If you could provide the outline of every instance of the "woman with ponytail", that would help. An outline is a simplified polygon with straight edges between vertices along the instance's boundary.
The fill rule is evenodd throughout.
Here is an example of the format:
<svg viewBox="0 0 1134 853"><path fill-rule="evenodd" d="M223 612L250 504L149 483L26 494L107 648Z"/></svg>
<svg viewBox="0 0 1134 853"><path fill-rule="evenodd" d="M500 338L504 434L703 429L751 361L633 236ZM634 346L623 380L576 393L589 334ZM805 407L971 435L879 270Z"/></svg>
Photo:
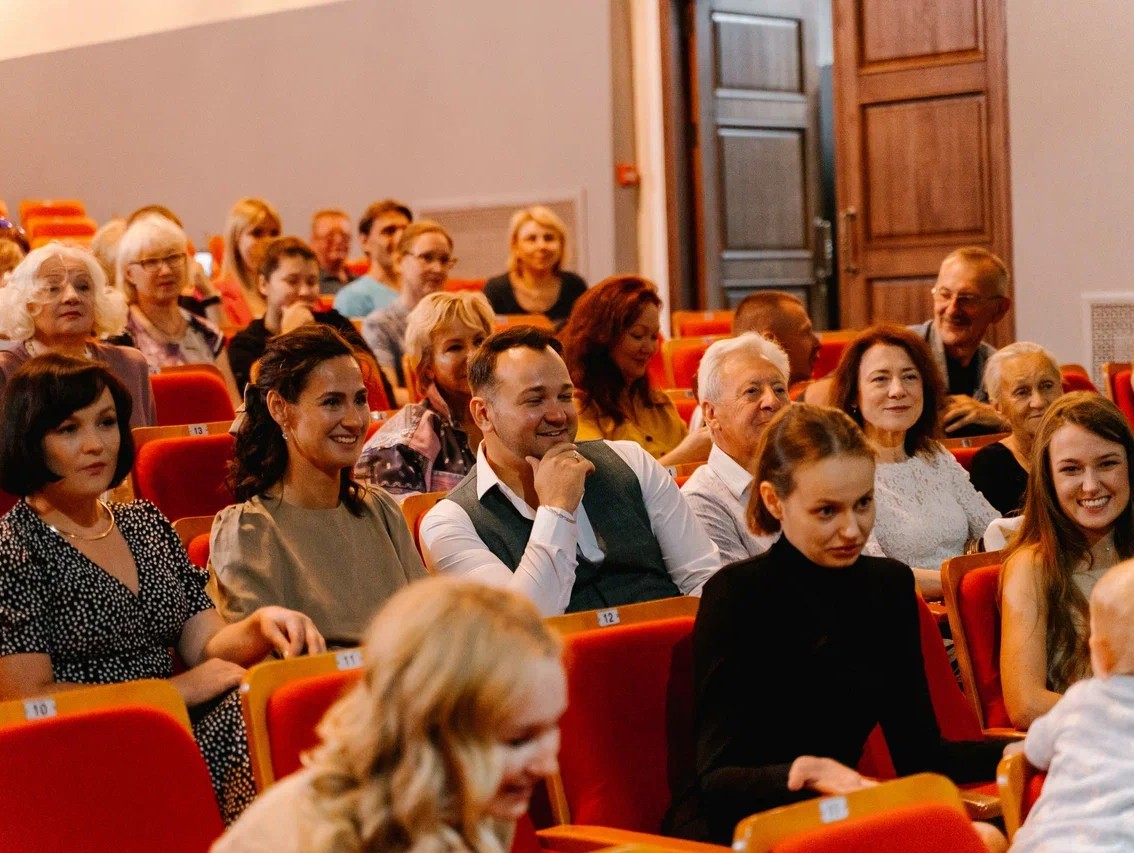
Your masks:
<svg viewBox="0 0 1134 853"><path fill-rule="evenodd" d="M350 475L361 451L369 421L367 394L356 354L348 342L328 326L309 324L270 340L245 396L246 412L238 432L228 483L239 503L221 510L213 524L210 554L220 610L230 622L265 604L290 602L313 619L329 643L355 645L374 611L397 590L426 573L398 505L384 491L355 482Z"/></svg>

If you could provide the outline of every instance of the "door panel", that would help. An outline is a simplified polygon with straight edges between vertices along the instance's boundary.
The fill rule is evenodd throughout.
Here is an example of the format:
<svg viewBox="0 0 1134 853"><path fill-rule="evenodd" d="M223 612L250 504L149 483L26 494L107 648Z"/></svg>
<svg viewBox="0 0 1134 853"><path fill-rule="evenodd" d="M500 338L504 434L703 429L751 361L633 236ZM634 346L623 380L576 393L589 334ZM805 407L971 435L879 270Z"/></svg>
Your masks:
<svg viewBox="0 0 1134 853"><path fill-rule="evenodd" d="M694 41L691 71L696 142L693 159L698 198L699 276L701 303L706 309L732 305L756 289L785 289L802 294L820 329L827 314L825 279L817 279L815 218L819 209L817 108L816 3L826 0L696 0L693 11Z"/></svg>
<svg viewBox="0 0 1134 853"><path fill-rule="evenodd" d="M980 3L974 0L868 0L862 0L862 60L864 65L892 60L919 57L939 58L945 54L980 50Z"/></svg>
<svg viewBox="0 0 1134 853"><path fill-rule="evenodd" d="M930 290L942 257L961 245L983 246L1011 263L1004 25L1004 0L834 0L838 199L840 211L840 313L843 327L856 328L878 321L915 323L930 317ZM1012 314L993 329L992 341L1000 346L1012 338Z"/></svg>
<svg viewBox="0 0 1134 853"><path fill-rule="evenodd" d="M983 176L987 170L984 153L984 97L971 95L872 105L863 109L865 156L865 198L867 236L871 241L897 237L929 238L936 236L987 242L984 193L956 192L955 187L983 187Z"/></svg>

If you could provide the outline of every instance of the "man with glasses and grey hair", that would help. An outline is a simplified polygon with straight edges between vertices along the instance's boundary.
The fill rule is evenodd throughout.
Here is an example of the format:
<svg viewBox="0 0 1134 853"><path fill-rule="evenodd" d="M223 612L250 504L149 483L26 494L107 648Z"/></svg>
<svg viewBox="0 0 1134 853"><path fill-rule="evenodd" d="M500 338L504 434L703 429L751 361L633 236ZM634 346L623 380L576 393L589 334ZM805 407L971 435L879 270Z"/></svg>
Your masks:
<svg viewBox="0 0 1134 853"><path fill-rule="evenodd" d="M747 508L753 485L759 439L767 424L776 412L790 403L788 392L789 358L777 343L753 332L713 343L705 352L698 371L698 385L704 422L708 427L713 444L707 463L696 470L681 489L686 501L720 551L722 565L746 559L764 552L779 535L757 536L750 531L747 522Z"/></svg>
<svg viewBox="0 0 1134 853"><path fill-rule="evenodd" d="M948 388L949 395L942 421L945 432L954 436L1006 431L1007 425L989 403L982 385L985 363L997 349L983 339L989 327L1003 318L1012 305L1008 294L1009 274L1005 263L993 253L978 247L962 247L952 252L943 260L933 290L933 318L911 328L927 342Z"/></svg>

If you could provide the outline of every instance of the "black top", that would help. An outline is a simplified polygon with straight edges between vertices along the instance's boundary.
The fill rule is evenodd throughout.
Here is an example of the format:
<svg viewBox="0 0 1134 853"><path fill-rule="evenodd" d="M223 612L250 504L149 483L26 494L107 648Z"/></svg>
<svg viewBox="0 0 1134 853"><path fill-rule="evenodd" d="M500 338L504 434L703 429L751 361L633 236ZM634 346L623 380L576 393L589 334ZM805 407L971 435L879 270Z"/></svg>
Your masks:
<svg viewBox="0 0 1134 853"><path fill-rule="evenodd" d="M783 536L763 555L724 567L706 583L693 634L696 718L696 766L700 801L694 809L678 808L678 813L698 812L712 841L729 844L736 824L749 814L817 795L812 791L790 792L786 783L792 762L802 754L831 758L853 768L859 763L868 734L880 722L898 774L939 771L959 782L993 779L1003 743L948 743L941 739L924 671L914 579L909 567L894 560L864 556L847 569L831 569L815 565Z"/></svg>
<svg viewBox="0 0 1134 853"><path fill-rule="evenodd" d="M559 298L553 306L544 313L557 328L566 323L575 302L587 289L585 281L575 273L560 270L561 285ZM507 272L486 281L484 293L496 314L528 314L517 301Z"/></svg>
<svg viewBox="0 0 1134 853"><path fill-rule="evenodd" d="M274 336L266 329L263 318L258 318L232 337L228 347L229 362L238 388L242 390L249 381L252 365L264 354L268 341ZM369 353L369 348L351 321L336 310L332 309L325 312L312 312L316 322L330 326L340 333L354 347ZM392 394L388 399L393 400Z"/></svg>
<svg viewBox="0 0 1134 853"><path fill-rule="evenodd" d="M970 466L970 478L972 483L1002 515L1017 514L1022 508L1029 474L1019 463L1009 448L998 442L983 447L974 454Z"/></svg>

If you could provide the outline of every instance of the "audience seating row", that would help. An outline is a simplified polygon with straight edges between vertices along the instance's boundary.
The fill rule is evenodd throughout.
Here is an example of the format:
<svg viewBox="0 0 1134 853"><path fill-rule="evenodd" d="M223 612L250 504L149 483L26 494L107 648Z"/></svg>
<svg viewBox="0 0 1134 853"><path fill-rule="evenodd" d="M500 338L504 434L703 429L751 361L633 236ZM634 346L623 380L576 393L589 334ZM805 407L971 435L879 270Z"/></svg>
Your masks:
<svg viewBox="0 0 1134 853"><path fill-rule="evenodd" d="M665 807L692 771L692 672L691 633L698 599L680 598L549 619L564 636L571 705L563 720L561 770L550 786L551 819L557 824L535 831L527 821L519 829L514 850L594 850L607 845L638 844L650 849L719 852L726 848L657 837ZM8 806L22 828L16 847L0 841L0 851L36 848L58 816L54 799L72 796L76 813L66 830L86 833L74 849L143 850L146 843L170 850L203 849L221 830L203 762L188 735L188 720L179 695L167 682L138 682L55 694L50 712L38 700L0 704L0 728L15 719L19 737L0 732L0 758L8 769L0 809ZM752 817L738 826L736 850L908 850L913 825L922 827L922 850L977 850L956 789L944 778L923 774L843 798L823 798ZM315 726L325 710L359 679L361 659L357 649L262 664L250 670L240 688L257 785L261 789L300 767L299 755L316 744ZM68 767L52 794L28 790L25 761L54 770L33 775L59 779L58 767ZM138 819L134 787L148 788L165 802ZM116 704L145 704L165 710L134 708L68 717L76 708L104 708L113 696ZM85 788L115 792L115 803L92 812ZM102 750L76 745L75 737L102 741ZM934 623L928 622L931 635L948 672ZM65 715L21 727L26 717ZM941 706L931 677L934 705L941 716ZM42 761L45 754L58 755L57 764ZM69 772L75 762L84 765L80 773Z"/></svg>

